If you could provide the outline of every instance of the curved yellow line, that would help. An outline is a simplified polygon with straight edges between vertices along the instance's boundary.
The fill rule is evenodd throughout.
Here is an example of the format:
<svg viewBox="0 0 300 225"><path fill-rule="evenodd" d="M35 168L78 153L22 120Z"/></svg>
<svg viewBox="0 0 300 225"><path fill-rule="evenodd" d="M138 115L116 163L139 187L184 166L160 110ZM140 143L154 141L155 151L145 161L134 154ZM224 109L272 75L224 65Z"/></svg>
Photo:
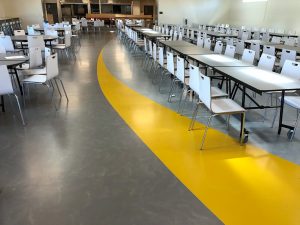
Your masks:
<svg viewBox="0 0 300 225"><path fill-rule="evenodd" d="M252 145L240 146L238 142L227 135L213 129L209 129L206 145L208 149L203 151L198 150L203 130L186 131L190 120L155 102L131 89L115 78L106 67L101 53L98 60L98 80L103 93L112 106L129 126L173 174L200 200L219 218L226 224L235 225L300 225L300 219L299 213L300 207L300 167Z"/></svg>

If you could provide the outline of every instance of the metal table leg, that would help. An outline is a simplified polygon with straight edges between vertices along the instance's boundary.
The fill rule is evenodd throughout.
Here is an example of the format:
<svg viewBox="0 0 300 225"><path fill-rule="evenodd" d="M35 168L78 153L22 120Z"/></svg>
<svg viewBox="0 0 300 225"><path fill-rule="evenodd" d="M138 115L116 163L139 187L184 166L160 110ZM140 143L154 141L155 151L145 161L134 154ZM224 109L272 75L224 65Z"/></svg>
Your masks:
<svg viewBox="0 0 300 225"><path fill-rule="evenodd" d="M16 76L20 91L21 95L23 95L23 91L22 86L20 82L16 68L14 68L14 71Z"/></svg>
<svg viewBox="0 0 300 225"><path fill-rule="evenodd" d="M284 99L285 91L282 91L281 100L280 111L279 120L278 135L281 133L282 125L283 114L284 106Z"/></svg>

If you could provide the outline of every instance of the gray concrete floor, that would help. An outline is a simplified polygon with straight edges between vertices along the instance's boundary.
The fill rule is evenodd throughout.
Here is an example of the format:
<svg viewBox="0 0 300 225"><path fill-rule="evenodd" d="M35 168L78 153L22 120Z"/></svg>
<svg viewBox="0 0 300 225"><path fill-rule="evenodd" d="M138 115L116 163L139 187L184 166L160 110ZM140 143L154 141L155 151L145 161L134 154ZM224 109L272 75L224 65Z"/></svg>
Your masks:
<svg viewBox="0 0 300 225"><path fill-rule="evenodd" d="M69 105L64 98L60 102L57 93L51 103L45 87L31 87L30 95L24 111L28 125L23 128L18 118L18 114L12 115L14 110L7 103L7 112L0 114L0 225L27 225L31 224L56 225L118 225L122 224L135 225L145 224L199 225L222 224L208 209L185 188L162 164L128 127L111 107L102 94L97 81L96 65L99 52L108 41L114 39L116 35L107 31L95 34L82 34L82 46L77 55L77 60L70 62L61 59L60 66L61 77L64 81L70 100ZM110 45L107 49L119 48L123 51L111 53L115 58L128 53L115 41L114 46ZM141 69L131 68L135 61L128 56L128 64L135 75L142 73ZM115 68L120 68L115 61L106 56L105 60L111 65L116 64ZM56 111L54 104L60 107Z"/></svg>
<svg viewBox="0 0 300 225"><path fill-rule="evenodd" d="M177 110L180 93L181 87L177 87L177 92L171 103L167 102L170 83L170 78L165 78L162 87L162 93L158 93L158 85L153 85L152 80L154 73L142 67L143 56L133 56L129 51L120 41L115 40L110 43L110 49L114 49L104 55L104 59L109 64L109 59L118 55L118 57L123 59L124 64L126 64L128 69L126 73L122 73L118 72L118 67L109 66L111 69L118 78L135 90L161 104L174 110ZM247 122L245 127L250 131L249 139L249 143L260 147L278 156L300 165L300 131L296 133L293 142L289 141L287 137L287 129L283 129L281 135L277 135L278 123L278 115L276 121L276 123L272 129L271 126L275 111L271 109L267 111L267 115L264 121L264 110L248 110L246 117ZM294 125L296 117L296 110L286 106L284 113L284 123ZM228 134L234 137L238 137L239 131L239 118L231 118L231 128ZM224 125L224 121L221 117L220 121L216 118L214 127L228 133L226 127L220 129L220 125ZM194 105L190 101L186 107L185 112L186 116L191 116ZM268 101L268 96L264 95L262 96L256 95L257 101L263 103ZM238 102L241 100L241 94L239 91L235 100ZM197 119L201 122L206 123L207 119ZM245 103L250 104L250 100Z"/></svg>

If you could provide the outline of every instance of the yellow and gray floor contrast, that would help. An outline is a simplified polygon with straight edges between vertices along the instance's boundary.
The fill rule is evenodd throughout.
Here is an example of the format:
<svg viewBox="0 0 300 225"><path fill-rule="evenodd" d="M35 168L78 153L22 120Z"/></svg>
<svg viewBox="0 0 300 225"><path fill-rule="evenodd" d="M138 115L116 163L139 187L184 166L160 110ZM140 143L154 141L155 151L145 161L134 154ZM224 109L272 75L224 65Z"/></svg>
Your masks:
<svg viewBox="0 0 300 225"><path fill-rule="evenodd" d="M236 140L238 119L232 117L232 125L229 131L215 128L209 130L205 151L199 151L203 125L201 119L195 126L200 129L188 131L189 117L176 114L176 95L172 103L167 103L168 78L164 82L162 95L156 85L152 83L152 74L143 69L141 57L132 56L126 48L109 29L103 29L99 32L82 33L82 45L77 54L77 59L69 61L61 59L60 72L70 98L69 104L55 93L54 98L50 100L46 89L39 87L32 88L26 102L25 114L28 125L22 128L14 109L7 104L5 113L0 112L0 225L29 225L33 224L54 225L158 225L214 225L218 224L241 225L300 225L299 211L300 207L300 157L299 144L300 136L296 134L295 141L289 142L284 135L277 137L268 122L251 124L249 142L246 146L240 146ZM248 121L260 118L260 114L250 114ZM213 127L217 127L223 124L223 120L216 120ZM288 118L293 118L293 112L288 112Z"/></svg>

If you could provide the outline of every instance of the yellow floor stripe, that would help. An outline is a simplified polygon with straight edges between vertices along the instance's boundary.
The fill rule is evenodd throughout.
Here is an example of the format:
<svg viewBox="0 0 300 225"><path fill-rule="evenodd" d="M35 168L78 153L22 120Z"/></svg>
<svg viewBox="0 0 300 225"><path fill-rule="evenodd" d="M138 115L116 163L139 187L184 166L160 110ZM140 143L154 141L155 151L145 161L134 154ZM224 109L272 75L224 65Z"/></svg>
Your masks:
<svg viewBox="0 0 300 225"><path fill-rule="evenodd" d="M199 151L202 130L192 131L186 131L190 120L132 90L114 77L105 65L101 54L98 60L98 75L99 83L104 94L110 103L128 125L178 179L221 220L226 224L233 225L300 225L300 167L254 146L249 145L240 146L237 141L227 135L213 129L209 129L206 145L207 150ZM196 124L199 128L204 125Z"/></svg>

